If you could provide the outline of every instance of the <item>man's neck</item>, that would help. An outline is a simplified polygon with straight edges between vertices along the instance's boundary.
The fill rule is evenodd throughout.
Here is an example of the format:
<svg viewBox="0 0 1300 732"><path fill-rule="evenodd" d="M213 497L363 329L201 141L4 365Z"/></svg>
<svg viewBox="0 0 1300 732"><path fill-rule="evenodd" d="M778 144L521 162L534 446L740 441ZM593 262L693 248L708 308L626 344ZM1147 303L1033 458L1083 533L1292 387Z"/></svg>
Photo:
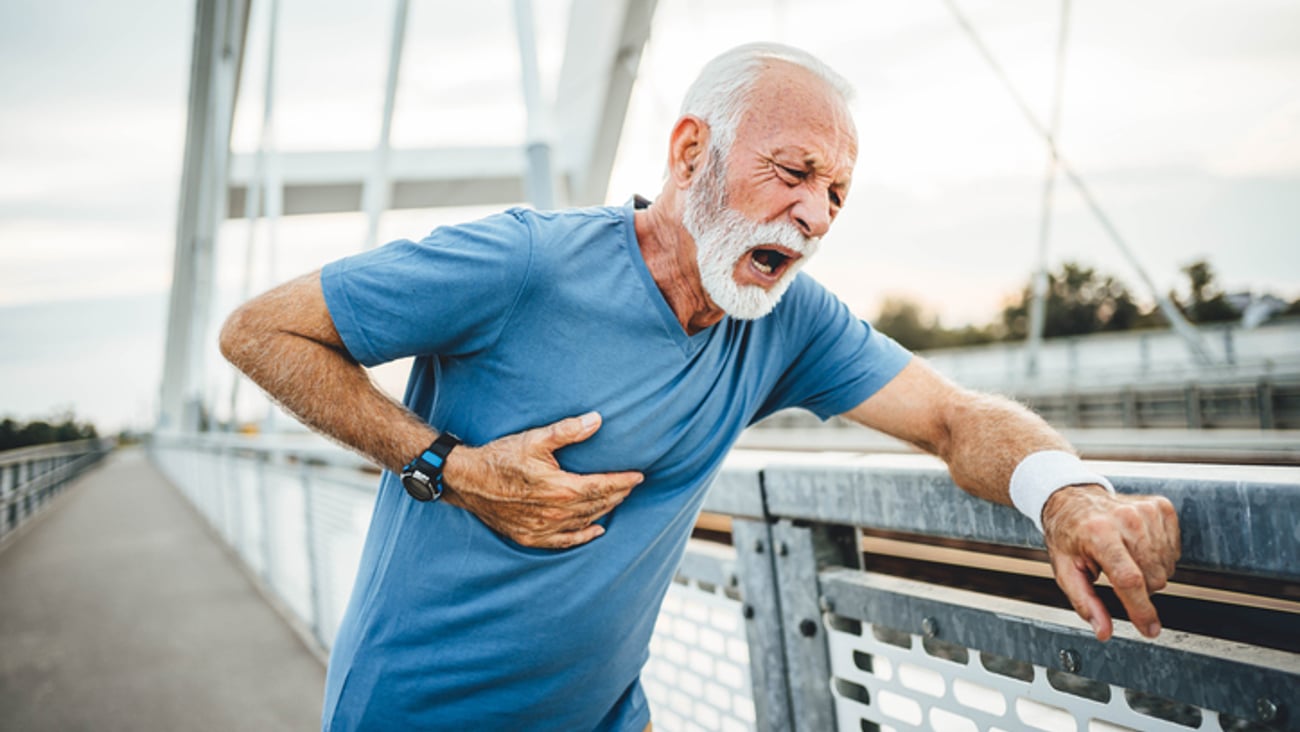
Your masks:
<svg viewBox="0 0 1300 732"><path fill-rule="evenodd" d="M704 291L695 256L695 243L670 205L657 203L635 212L634 218L637 241L647 267L658 288L687 335L693 335L721 321L725 313L713 303Z"/></svg>

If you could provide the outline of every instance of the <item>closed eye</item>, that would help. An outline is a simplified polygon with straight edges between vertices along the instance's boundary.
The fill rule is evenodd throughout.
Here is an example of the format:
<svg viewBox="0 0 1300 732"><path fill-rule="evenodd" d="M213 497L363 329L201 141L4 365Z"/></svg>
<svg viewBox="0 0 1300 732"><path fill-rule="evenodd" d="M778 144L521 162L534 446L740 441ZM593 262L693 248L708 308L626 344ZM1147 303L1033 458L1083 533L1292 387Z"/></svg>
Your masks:
<svg viewBox="0 0 1300 732"><path fill-rule="evenodd" d="M798 181L802 181L807 177L808 173L804 170L796 169L784 166L778 166L783 173L785 175Z"/></svg>

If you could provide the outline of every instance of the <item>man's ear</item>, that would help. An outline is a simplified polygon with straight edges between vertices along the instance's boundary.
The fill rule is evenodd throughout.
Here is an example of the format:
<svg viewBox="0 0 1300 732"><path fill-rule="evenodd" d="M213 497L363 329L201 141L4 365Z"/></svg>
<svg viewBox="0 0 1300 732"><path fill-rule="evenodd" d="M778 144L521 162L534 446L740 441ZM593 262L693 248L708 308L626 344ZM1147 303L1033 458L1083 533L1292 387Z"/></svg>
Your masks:
<svg viewBox="0 0 1300 732"><path fill-rule="evenodd" d="M670 141L669 175L678 188L686 189L695 177L696 172L702 168L707 159L710 128L705 121L692 115L684 115L674 126Z"/></svg>

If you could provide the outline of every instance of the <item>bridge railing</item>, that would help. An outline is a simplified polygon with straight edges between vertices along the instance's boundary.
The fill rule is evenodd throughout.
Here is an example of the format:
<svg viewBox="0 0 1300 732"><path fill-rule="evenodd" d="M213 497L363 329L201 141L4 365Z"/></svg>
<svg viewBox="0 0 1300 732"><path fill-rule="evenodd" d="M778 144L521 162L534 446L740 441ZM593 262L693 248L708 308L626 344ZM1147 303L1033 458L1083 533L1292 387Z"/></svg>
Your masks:
<svg viewBox="0 0 1300 732"><path fill-rule="evenodd" d="M1035 529L1016 512L971 498L955 487L939 462L914 456L799 455L737 452L712 487L699 525L661 613L643 678L658 730L1142 730L1294 730L1300 721L1300 469L1095 462L1122 492L1161 492L1175 503L1184 529L1178 584L1156 598L1166 632L1148 641L1121 620L1111 641L1099 644L1054 588ZM358 470L362 461L336 448L208 437L158 439L152 448L157 463L322 645L328 648L348 598L377 477ZM1110 607L1120 610L1107 589L1101 588Z"/></svg>
<svg viewBox="0 0 1300 732"><path fill-rule="evenodd" d="M4 541L10 534L35 515L69 482L85 470L99 462L116 445L112 440L92 439L33 446L0 452L0 542Z"/></svg>

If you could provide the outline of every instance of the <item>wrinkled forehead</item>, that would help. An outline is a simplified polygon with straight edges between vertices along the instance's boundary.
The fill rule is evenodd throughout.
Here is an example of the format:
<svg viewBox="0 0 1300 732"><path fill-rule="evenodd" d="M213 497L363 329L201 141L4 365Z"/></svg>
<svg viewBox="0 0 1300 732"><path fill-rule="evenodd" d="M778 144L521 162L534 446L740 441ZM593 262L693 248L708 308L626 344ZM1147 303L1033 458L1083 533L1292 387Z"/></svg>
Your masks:
<svg viewBox="0 0 1300 732"><path fill-rule="evenodd" d="M765 67L748 94L746 109L737 130L737 136L761 147L776 145L807 147L811 153L823 158L826 165L851 171L857 156L857 131L847 102L831 85L811 71L790 62L779 60L766 60Z"/></svg>

